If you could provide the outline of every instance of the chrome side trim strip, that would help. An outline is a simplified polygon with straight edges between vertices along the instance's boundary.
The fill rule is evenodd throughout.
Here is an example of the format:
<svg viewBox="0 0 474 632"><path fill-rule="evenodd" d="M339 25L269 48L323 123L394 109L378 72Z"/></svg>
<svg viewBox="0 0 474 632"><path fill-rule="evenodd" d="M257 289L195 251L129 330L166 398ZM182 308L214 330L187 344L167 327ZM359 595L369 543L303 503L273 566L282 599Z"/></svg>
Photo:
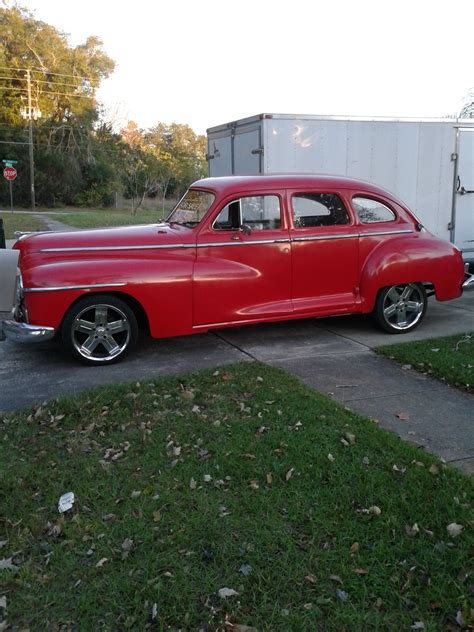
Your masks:
<svg viewBox="0 0 474 632"><path fill-rule="evenodd" d="M232 246L255 245L279 243L283 240L268 239L266 240L238 241L239 240L227 242L216 242L197 244L196 248L200 248L216 246ZM284 241L290 241L289 239Z"/></svg>
<svg viewBox="0 0 474 632"><path fill-rule="evenodd" d="M358 232L353 234L339 235L323 235L303 237L294 237L290 240L293 242L300 242L313 241L333 239L340 239L359 238Z"/></svg>
<svg viewBox="0 0 474 632"><path fill-rule="evenodd" d="M216 246L220 247L227 246L260 245L264 244L283 243L311 241L334 239L347 239L372 236L379 236L397 234L412 233L412 229L403 229L399 230L395 230L361 233L354 233L342 235L331 235L331 234L312 236L275 239L266 239L256 240L215 242L192 244L186 244L182 243L178 244L144 245L124 246L101 246L79 247L51 248L46 248L39 251L41 252L91 252L114 251L143 250L171 249L188 248L202 248Z"/></svg>
<svg viewBox="0 0 474 632"><path fill-rule="evenodd" d="M39 251L41 252L79 252L112 251L137 250L162 249L189 247L195 247L194 244L187 245L179 243L181 244L171 244L149 245L123 246L101 246L79 247L51 248L46 248Z"/></svg>
<svg viewBox="0 0 474 632"><path fill-rule="evenodd" d="M412 233L414 232L410 229L397 229L399 230L395 230L379 231L375 232L359 233L360 237L373 236L386 235L397 234Z"/></svg>
<svg viewBox="0 0 474 632"><path fill-rule="evenodd" d="M84 285L80 285L60 286L40 288L22 288L25 293L57 291L72 290L83 289L100 288L104 288L125 286L127 284L124 282L120 282L116 283L90 284Z"/></svg>

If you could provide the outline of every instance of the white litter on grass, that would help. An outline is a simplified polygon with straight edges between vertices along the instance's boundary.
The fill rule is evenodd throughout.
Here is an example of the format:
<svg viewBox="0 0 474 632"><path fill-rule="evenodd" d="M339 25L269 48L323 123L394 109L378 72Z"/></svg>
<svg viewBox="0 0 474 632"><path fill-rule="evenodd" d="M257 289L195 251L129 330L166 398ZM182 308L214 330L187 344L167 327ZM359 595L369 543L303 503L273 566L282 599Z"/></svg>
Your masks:
<svg viewBox="0 0 474 632"><path fill-rule="evenodd" d="M69 510L73 507L75 500L75 496L73 492L67 492L60 497L58 504L58 509L61 514Z"/></svg>

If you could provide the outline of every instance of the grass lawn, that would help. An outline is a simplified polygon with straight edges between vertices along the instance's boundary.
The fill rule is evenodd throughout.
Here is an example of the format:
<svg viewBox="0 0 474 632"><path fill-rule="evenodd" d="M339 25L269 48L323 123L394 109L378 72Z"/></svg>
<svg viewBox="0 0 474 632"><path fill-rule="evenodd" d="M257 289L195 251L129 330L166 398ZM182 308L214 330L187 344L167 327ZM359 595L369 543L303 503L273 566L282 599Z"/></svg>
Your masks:
<svg viewBox="0 0 474 632"><path fill-rule="evenodd" d="M434 376L455 386L474 392L474 331L468 334L463 334L426 340L379 347L375 351L399 362L408 365L417 370Z"/></svg>
<svg viewBox="0 0 474 632"><path fill-rule="evenodd" d="M15 239L14 231L39 231L48 229L47 225L40 219L28 214L18 214L5 211L0 212L0 217L3 219L6 239Z"/></svg>
<svg viewBox="0 0 474 632"><path fill-rule="evenodd" d="M473 481L379 428L375 423L346 410L282 372L257 363L243 363L220 370L126 386L114 386L46 404L35 410L4 417L0 445L1 534L0 597L6 597L6 620L17 629L144 630L325 630L459 630L455 620L469 622L469 549L474 543L472 532ZM57 507L59 496L71 490L77 495L73 509L60 516Z"/></svg>

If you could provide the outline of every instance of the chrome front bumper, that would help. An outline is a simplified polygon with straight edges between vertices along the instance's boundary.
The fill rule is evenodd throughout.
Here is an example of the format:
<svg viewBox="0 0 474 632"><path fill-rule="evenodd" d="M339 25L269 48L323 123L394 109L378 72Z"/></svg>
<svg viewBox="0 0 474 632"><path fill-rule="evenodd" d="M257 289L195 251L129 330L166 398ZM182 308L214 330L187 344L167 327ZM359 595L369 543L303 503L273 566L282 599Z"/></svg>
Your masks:
<svg viewBox="0 0 474 632"><path fill-rule="evenodd" d="M4 320L0 322L0 340L5 340L22 343L31 343L42 342L50 340L54 337L56 330L55 328L44 326L38 326L12 320Z"/></svg>

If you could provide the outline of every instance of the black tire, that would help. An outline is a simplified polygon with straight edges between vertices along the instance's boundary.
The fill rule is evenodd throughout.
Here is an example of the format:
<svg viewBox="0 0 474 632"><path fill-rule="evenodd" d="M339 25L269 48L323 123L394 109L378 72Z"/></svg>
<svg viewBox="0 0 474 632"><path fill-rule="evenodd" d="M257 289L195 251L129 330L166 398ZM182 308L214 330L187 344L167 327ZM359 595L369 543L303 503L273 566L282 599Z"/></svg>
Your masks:
<svg viewBox="0 0 474 632"><path fill-rule="evenodd" d="M61 329L62 338L66 347L73 356L84 364L98 366L111 364L123 359L135 345L138 337L138 327L137 320L133 311L123 300L104 294L93 294L79 300L69 309L63 321Z"/></svg>
<svg viewBox="0 0 474 632"><path fill-rule="evenodd" d="M386 287L380 290L376 300L373 316L378 327L391 334L400 334L407 333L414 330L422 321L426 312L428 301L425 289L423 285L419 283L406 283Z"/></svg>

